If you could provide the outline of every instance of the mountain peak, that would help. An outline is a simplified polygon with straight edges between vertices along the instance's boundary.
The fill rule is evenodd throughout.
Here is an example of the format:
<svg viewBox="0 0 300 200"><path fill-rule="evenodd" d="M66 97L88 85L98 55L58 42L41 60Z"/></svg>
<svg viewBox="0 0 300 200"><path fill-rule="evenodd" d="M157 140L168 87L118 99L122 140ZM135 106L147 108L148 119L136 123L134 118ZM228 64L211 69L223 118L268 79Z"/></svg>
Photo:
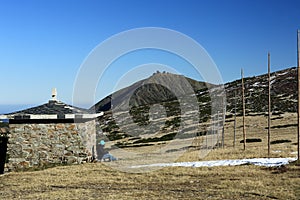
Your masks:
<svg viewBox="0 0 300 200"><path fill-rule="evenodd" d="M125 99L129 100L130 106L136 106L150 104L154 104L171 100L173 100L180 96L197 92L198 90L202 90L207 88L206 83L197 81L186 77L182 75L175 74L167 72L161 72L157 71L147 78L137 82L127 87L117 91L100 101L94 106L90 109L93 109L97 112L110 110L113 103L114 107L125 107L126 102Z"/></svg>

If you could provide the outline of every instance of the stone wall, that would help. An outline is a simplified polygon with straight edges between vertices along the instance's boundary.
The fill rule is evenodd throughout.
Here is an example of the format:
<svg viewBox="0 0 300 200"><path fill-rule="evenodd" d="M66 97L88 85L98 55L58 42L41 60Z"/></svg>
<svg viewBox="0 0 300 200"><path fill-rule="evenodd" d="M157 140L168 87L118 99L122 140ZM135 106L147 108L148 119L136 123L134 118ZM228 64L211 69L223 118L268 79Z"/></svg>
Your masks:
<svg viewBox="0 0 300 200"><path fill-rule="evenodd" d="M8 148L7 152L9 159L5 166L5 171L13 171L31 167L41 167L53 164L68 164L81 163L90 161L93 155L96 142L95 120L90 120L90 121L79 123L45 123L11 124L9 125L10 131Z"/></svg>

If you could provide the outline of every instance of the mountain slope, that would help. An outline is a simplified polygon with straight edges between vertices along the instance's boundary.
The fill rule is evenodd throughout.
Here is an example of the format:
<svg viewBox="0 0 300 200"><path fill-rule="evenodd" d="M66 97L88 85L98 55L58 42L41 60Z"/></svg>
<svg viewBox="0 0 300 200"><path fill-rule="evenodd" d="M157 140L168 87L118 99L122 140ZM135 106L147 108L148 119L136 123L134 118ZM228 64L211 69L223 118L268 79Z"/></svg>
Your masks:
<svg viewBox="0 0 300 200"><path fill-rule="evenodd" d="M98 137L103 138L105 136L112 141L117 141L117 146L121 147L151 145L173 139L179 131L179 127L183 127L184 134L180 137L192 137L197 134L206 134L198 129L198 121L207 121L211 113L210 96L208 89L217 86L197 81L183 76L169 73L155 73L150 77L135 83L128 87L118 91L100 101L89 110L95 110L96 112L105 111L105 115L98 119L97 127L98 133ZM180 123L186 120L185 127ZM194 100L194 102L189 102L184 100ZM199 109L194 112L198 107Z"/></svg>
<svg viewBox="0 0 300 200"><path fill-rule="evenodd" d="M113 104L114 107L125 107L124 102L126 102L125 100L129 99L130 106L137 106L148 105L174 100L181 94L185 95L188 93L192 94L193 93L201 90L205 90L213 85L201 82L179 75L168 73L162 73L158 72L153 74L152 76L146 79L137 82L130 86L120 90L106 97L100 101L90 108L90 110L94 110L95 112L106 111L110 110ZM175 85L176 87L170 88L174 90L172 90L169 88Z"/></svg>
<svg viewBox="0 0 300 200"><path fill-rule="evenodd" d="M103 138L107 137L111 141L115 141L115 144L120 147L134 147L161 144L173 139L179 132L183 134L179 138L187 138L205 135L210 131L209 127L217 121L223 115L211 116L213 106L224 106L222 105L212 105L212 98L219 98L224 99L224 95L220 92L222 88L218 86L196 81L179 75L158 73L153 75L148 79L142 80L107 97L99 102L91 109L95 108L97 112L101 111L105 111L105 115L97 120L98 137ZM284 112L296 112L297 108L297 68L289 68L284 70L271 73L271 90L272 110L273 114ZM244 78L245 86L246 110L246 115L264 115L268 110L268 75L264 74L259 76ZM226 100L226 116L229 117L233 115L235 106L238 115L242 114L241 85L241 80L237 80L225 84ZM182 115L182 108L178 99L178 94L189 94L196 97L198 101L199 115L198 121L192 121L186 120L186 116ZM147 126L150 124L157 129L151 135L147 130ZM175 85L177 89L169 90L165 85ZM120 124L115 121L116 116L126 123ZM187 126L180 130L182 121L187 121ZM121 110L129 109L130 115L125 115ZM188 88L188 84L193 89L187 93L184 90ZM152 78L161 80L157 83L151 82ZM151 111L156 116L151 116L150 111L153 107L156 109ZM162 107L155 107L155 103L161 105ZM167 113L161 113L163 107ZM185 80L178 79L178 77L184 78ZM112 112L116 108L117 112ZM129 103L129 107L125 106Z"/></svg>
<svg viewBox="0 0 300 200"><path fill-rule="evenodd" d="M271 107L273 112L297 112L297 99L298 95L297 88L297 68L289 68L287 69L278 71L271 73ZM262 75L253 77L249 77L244 79L245 84L245 91L246 113L260 113L268 111L268 77L267 73ZM242 101L241 97L242 92L241 85L241 80L237 80L226 84L225 85L227 100L227 112L234 113L235 102L236 102L237 112L242 114Z"/></svg>

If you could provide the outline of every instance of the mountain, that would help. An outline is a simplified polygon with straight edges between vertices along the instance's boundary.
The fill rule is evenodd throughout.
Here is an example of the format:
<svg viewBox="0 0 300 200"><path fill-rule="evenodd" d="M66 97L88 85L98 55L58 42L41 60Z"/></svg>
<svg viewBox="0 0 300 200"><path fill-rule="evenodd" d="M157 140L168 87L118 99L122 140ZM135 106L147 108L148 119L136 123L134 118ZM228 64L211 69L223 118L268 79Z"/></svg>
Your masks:
<svg viewBox="0 0 300 200"><path fill-rule="evenodd" d="M90 108L90 111L105 112L104 116L98 119L97 126L98 137L106 136L111 141L117 141L117 146L121 147L151 145L149 142L159 142L172 140L177 134L182 121L186 121L183 131L185 135L181 137L191 137L191 135L200 134L195 127L199 121L207 121L210 116L211 111L209 90L218 86L201 82L179 75L168 73L163 73L157 72L148 78L137 82L130 86L120 90L108 96ZM200 111L200 115L195 110ZM127 139L131 141L122 141ZM151 124L151 128L147 127ZM192 102L189 100L196 100Z"/></svg>
<svg viewBox="0 0 300 200"><path fill-rule="evenodd" d="M106 136L110 141L114 141L118 147L135 147L148 145L163 144L167 141L171 140L181 132L180 138L186 138L208 134L208 120L212 118L212 107L224 105L212 105L212 98L221 98L226 103L226 117L231 117L234 113L235 107L238 116L242 114L242 98L241 79L227 83L223 87L219 85L215 85L197 81L183 76L167 73L156 73L147 79L142 80L128 87L118 91L100 101L89 109L97 112L104 111L105 115L97 120L98 137ZM271 106L273 114L287 112L297 112L297 68L289 68L287 69L278 71L271 73ZM246 110L246 115L264 115L268 110L268 74L244 78ZM178 98L181 94L190 97L196 97L198 101L199 115L196 121L189 120L189 112L182 114L182 107ZM155 128L154 132L148 131L146 126L150 124ZM182 121L186 122L186 126L181 130ZM125 110L129 110L130 115L123 114ZM213 116L214 119L220 119L219 112L217 116ZM166 114L161 111L163 106L165 108ZM226 94L220 93L224 87ZM162 106L153 106L158 104Z"/></svg>
<svg viewBox="0 0 300 200"><path fill-rule="evenodd" d="M201 91L213 86L212 84L206 84L205 82L201 82L179 75L169 73L165 73L156 72L150 77L146 79L137 82L130 86L120 90L106 97L100 101L89 109L97 112L110 110L112 106L121 109L126 107L125 100L129 100L129 106L136 106L149 105L168 101L175 100L180 94L185 95L189 92L191 94L195 92ZM173 89L172 91L169 89ZM176 85L176 87L173 86Z"/></svg>

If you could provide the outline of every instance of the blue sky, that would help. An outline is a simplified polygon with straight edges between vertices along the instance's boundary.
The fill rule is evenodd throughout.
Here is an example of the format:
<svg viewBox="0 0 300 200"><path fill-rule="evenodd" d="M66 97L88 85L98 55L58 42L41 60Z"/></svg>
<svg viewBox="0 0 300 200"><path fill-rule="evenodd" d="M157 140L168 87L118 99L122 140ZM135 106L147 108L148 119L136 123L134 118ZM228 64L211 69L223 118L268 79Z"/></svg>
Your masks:
<svg viewBox="0 0 300 200"><path fill-rule="evenodd" d="M95 47L108 38L123 31L135 28L148 27L161 27L178 31L192 38L205 48L216 64L225 83L240 78L240 69L244 68L245 76L252 76L266 73L267 59L267 52L271 51L271 70L275 71L296 65L296 32L300 27L300 1L296 0L188 0L142 0L137 1L129 0L125 1L77 0L0 0L0 54L1 84L0 113L10 111L17 108L11 106L17 104L41 104L48 101L52 87L57 87L59 99L68 103L72 103L73 86L80 67L84 60ZM99 83L95 98L96 102L111 92L109 88L116 83L108 78L106 83ZM190 77L199 78L190 70L179 72ZM140 63L152 61L141 58ZM134 66L128 65L127 70ZM116 67L115 71L122 71ZM184 62L178 61L183 66Z"/></svg>

